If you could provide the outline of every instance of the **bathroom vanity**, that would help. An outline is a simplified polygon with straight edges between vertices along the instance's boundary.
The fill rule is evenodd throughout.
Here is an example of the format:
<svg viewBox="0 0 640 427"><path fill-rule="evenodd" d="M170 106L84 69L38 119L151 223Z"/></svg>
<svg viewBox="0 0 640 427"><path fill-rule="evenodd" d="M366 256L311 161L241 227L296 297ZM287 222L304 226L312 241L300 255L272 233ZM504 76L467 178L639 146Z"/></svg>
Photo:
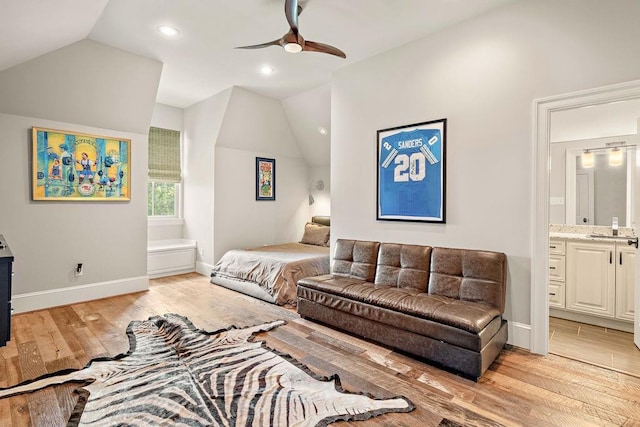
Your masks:
<svg viewBox="0 0 640 427"><path fill-rule="evenodd" d="M637 238L627 231L625 235L616 237L610 236L595 236L592 231L588 234L560 232L551 232L549 250L549 306L551 316L630 331L633 329L634 311L635 266L636 246Z"/></svg>

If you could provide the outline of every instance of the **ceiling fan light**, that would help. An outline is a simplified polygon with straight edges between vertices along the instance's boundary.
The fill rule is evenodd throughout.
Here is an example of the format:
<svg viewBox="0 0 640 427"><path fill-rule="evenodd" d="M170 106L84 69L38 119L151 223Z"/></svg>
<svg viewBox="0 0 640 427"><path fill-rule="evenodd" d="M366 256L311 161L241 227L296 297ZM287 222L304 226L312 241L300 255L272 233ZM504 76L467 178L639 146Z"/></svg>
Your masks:
<svg viewBox="0 0 640 427"><path fill-rule="evenodd" d="M290 53L298 53L302 51L302 47L300 44L296 43L286 43L284 46L285 51L289 52Z"/></svg>
<svg viewBox="0 0 640 427"><path fill-rule="evenodd" d="M592 151L586 150L582 152L581 159L581 163L583 168L590 168L594 166L595 161L594 154Z"/></svg>
<svg viewBox="0 0 640 427"><path fill-rule="evenodd" d="M623 152L620 148L617 147L613 148L609 151L609 165L612 166L620 166L623 162Z"/></svg>

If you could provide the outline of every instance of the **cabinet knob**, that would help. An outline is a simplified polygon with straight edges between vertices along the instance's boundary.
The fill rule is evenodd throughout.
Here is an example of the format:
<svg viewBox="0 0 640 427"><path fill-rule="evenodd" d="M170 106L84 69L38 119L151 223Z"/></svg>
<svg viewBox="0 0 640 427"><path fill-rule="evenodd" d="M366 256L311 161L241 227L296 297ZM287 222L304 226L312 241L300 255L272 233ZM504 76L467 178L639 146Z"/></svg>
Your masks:
<svg viewBox="0 0 640 427"><path fill-rule="evenodd" d="M549 293L550 296L554 296L557 294L553 293Z"/></svg>

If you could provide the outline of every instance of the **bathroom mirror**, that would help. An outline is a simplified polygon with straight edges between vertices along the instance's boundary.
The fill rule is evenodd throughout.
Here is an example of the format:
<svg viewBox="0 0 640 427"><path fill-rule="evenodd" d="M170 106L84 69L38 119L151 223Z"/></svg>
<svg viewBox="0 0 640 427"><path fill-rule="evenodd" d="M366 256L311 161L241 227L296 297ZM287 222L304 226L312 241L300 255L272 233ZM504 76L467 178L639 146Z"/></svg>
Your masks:
<svg viewBox="0 0 640 427"><path fill-rule="evenodd" d="M592 167L582 167L582 154L585 148L594 148L594 146L581 148L566 149L566 187L565 192L566 198L564 223L572 225L588 225L611 226L613 217L618 217L619 226L631 227L631 223L635 182L635 174L637 150L633 148L623 148L623 159L620 165L610 165L608 150L594 150L594 163Z"/></svg>

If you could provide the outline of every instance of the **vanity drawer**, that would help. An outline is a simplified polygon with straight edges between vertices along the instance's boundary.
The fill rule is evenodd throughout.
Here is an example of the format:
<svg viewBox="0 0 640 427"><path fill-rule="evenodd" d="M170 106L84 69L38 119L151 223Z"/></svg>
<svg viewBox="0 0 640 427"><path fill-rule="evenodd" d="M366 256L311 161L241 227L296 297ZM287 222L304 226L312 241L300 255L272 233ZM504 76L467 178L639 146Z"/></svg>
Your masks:
<svg viewBox="0 0 640 427"><path fill-rule="evenodd" d="M566 247L566 241L562 240L550 240L549 245L549 253L553 255L553 254L558 255L565 255Z"/></svg>
<svg viewBox="0 0 640 427"><path fill-rule="evenodd" d="M565 279L565 256L551 255L549 258L549 280L564 281Z"/></svg>
<svg viewBox="0 0 640 427"><path fill-rule="evenodd" d="M549 307L561 308L565 308L565 285L563 282L553 281L549 281Z"/></svg>

